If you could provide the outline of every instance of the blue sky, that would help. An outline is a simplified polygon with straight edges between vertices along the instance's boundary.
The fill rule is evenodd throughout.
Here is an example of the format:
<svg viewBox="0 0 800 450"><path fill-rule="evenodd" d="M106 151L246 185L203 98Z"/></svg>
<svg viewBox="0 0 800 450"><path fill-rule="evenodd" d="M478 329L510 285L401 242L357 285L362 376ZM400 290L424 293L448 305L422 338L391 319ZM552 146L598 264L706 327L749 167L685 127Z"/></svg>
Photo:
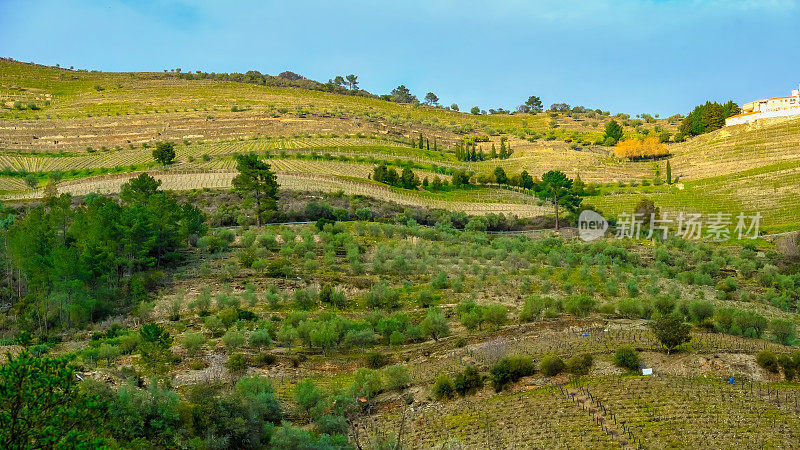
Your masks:
<svg viewBox="0 0 800 450"><path fill-rule="evenodd" d="M45 64L114 71L156 71L178 67L186 71L242 72L252 69L271 74L291 70L322 82L336 75L357 74L363 88L375 93L386 93L401 83L421 98L428 91L436 92L443 104L458 103L463 110L472 106L513 108L531 95L539 95L547 106L556 101L608 109L613 112L675 114L707 99L744 101L764 97L786 95L800 80L800 0L561 0L557 1L517 0L476 1L462 0L321 2L304 0L196 1L164 0L0 0L0 56Z"/></svg>

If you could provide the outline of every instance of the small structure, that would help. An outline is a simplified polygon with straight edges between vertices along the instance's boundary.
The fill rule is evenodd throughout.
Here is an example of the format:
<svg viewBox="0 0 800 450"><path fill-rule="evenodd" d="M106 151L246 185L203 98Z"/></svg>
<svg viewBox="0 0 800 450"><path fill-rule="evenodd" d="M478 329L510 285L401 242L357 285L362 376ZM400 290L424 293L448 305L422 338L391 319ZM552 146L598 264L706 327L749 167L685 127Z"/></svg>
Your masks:
<svg viewBox="0 0 800 450"><path fill-rule="evenodd" d="M729 117L725 120L725 125L728 126L742 124L752 122L759 119L783 117L800 116L800 89L793 89L790 96L757 100L747 103L742 106L740 114Z"/></svg>

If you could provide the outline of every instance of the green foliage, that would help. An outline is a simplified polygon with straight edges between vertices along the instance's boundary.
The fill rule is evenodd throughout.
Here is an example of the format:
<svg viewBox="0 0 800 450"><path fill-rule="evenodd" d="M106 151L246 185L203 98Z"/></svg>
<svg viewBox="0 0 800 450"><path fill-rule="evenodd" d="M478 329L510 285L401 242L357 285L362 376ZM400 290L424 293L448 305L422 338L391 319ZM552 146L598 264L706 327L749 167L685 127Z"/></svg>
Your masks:
<svg viewBox="0 0 800 450"><path fill-rule="evenodd" d="M364 397L368 399L372 398L380 392L382 387L382 378L379 372L371 369L365 369L363 368L356 371L354 380L350 387L350 394L356 397Z"/></svg>
<svg viewBox="0 0 800 450"><path fill-rule="evenodd" d="M153 158L161 165L169 165L174 163L176 155L173 142L158 142L152 153Z"/></svg>
<svg viewBox="0 0 800 450"><path fill-rule="evenodd" d="M576 376L584 376L588 374L593 364L594 360L591 354L587 354L583 355L576 355L567 360L565 364L565 369L567 372Z"/></svg>
<svg viewBox="0 0 800 450"><path fill-rule="evenodd" d="M603 137L606 145L614 145L622 138L623 134L623 130L619 123L614 120L610 120L605 127L605 132Z"/></svg>
<svg viewBox="0 0 800 450"><path fill-rule="evenodd" d="M168 331L153 322L143 325L140 331L140 340L139 348L141 355L141 362L144 367L149 373L160 374L166 373L172 361L174 356L170 350L171 345L173 340Z"/></svg>
<svg viewBox="0 0 800 450"><path fill-rule="evenodd" d="M542 175L541 182L537 184L534 189L535 195L542 200L550 202L554 207L556 223L556 229L558 229L559 207L565 207L568 211L573 212L577 210L581 203L581 193L576 193L573 189L573 180L567 177L563 172L557 171L550 171Z"/></svg>
<svg viewBox="0 0 800 450"><path fill-rule="evenodd" d="M247 360L244 354L239 353L235 353L230 355L226 363L226 366L230 372L235 373L240 373L245 371L247 367Z"/></svg>
<svg viewBox="0 0 800 450"><path fill-rule="evenodd" d="M254 213L257 226L261 226L264 221L268 221L274 214L277 209L278 182L275 175L272 171L269 164L262 161L254 154L238 155L236 157L238 175L232 181L234 190L247 199L254 201L255 205Z"/></svg>
<svg viewBox="0 0 800 450"><path fill-rule="evenodd" d="M463 396L474 393L484 386L483 378L480 374L475 366L470 365L465 368L463 372L458 374L455 378L453 383L455 391L460 395Z"/></svg>
<svg viewBox="0 0 800 450"><path fill-rule="evenodd" d="M490 371L490 375L493 387L497 393L503 390L510 384L517 381L523 377L531 375L535 373L535 367L532 358L528 356L511 356L502 359L494 365Z"/></svg>
<svg viewBox="0 0 800 450"><path fill-rule="evenodd" d="M565 364L563 360L559 357L555 355L546 355L540 363L540 370L544 375L549 377L554 376L563 372L565 368Z"/></svg>
<svg viewBox="0 0 800 450"><path fill-rule="evenodd" d="M391 391L397 391L407 388L411 383L411 378L407 367L401 364L397 364L386 367L383 371L384 390Z"/></svg>
<svg viewBox="0 0 800 450"><path fill-rule="evenodd" d="M30 301L19 305L21 316L33 315L37 309L48 309L47 303L54 299L65 299L51 304L57 311L53 320L63 328L84 324L91 319L97 320L117 310L146 300L148 294L163 278L163 273L155 269L174 265L184 258L183 250L190 236L204 234L205 228L201 212L192 206L180 203L168 194L157 191L158 183L145 174L124 184L120 195L122 202L106 197L98 196L73 209L70 195L48 199L47 204L30 210L7 231L7 247L11 262L25 277Z"/></svg>
<svg viewBox="0 0 800 450"><path fill-rule="evenodd" d="M8 355L8 359L0 368L0 448L14 449L33 448L92 448L103 445L101 426L108 406L97 395L87 394L79 389L74 370L70 367L67 359L56 359L32 356L27 350L16 356Z"/></svg>
<svg viewBox="0 0 800 450"><path fill-rule="evenodd" d="M788 319L774 319L769 326L769 330L775 341L784 345L793 345L796 340L796 332L797 334L796 326L792 320Z"/></svg>
<svg viewBox="0 0 800 450"><path fill-rule="evenodd" d="M573 295L567 298L565 302L565 310L569 313L577 317L585 317L592 313L596 309L597 302L595 299L585 294L579 294L577 295Z"/></svg>
<svg viewBox="0 0 800 450"><path fill-rule="evenodd" d="M222 337L222 341L228 350L234 350L240 348L244 344L245 340L243 333L233 330L228 330Z"/></svg>
<svg viewBox="0 0 800 450"><path fill-rule="evenodd" d="M756 361L759 366L770 372L774 373L778 373L778 359L774 353L768 350L763 350L757 354Z"/></svg>
<svg viewBox="0 0 800 450"><path fill-rule="evenodd" d="M639 369L640 362L639 361L639 357L635 349L629 346L623 346L618 348L614 356L614 364L620 367L627 369L631 371L635 371Z"/></svg>
<svg viewBox="0 0 800 450"><path fill-rule="evenodd" d="M433 386L432 391L435 398L439 400L445 399L453 397L455 390L453 383L450 377L446 374L442 373L436 379Z"/></svg>
<svg viewBox="0 0 800 450"><path fill-rule="evenodd" d="M676 348L682 344L690 340L690 334L691 326L685 323L683 317L675 313L656 317L651 323L651 328L662 345L667 348L668 352Z"/></svg>
<svg viewBox="0 0 800 450"><path fill-rule="evenodd" d="M421 330L425 336L428 336L432 338L436 341L441 337L447 336L450 332L449 324L441 309L435 306L429 308L427 313L420 325Z"/></svg>
<svg viewBox="0 0 800 450"><path fill-rule="evenodd" d="M201 333L192 332L188 332L183 336L182 343L187 352L190 356L196 356L200 351L205 344L206 340L205 336Z"/></svg>

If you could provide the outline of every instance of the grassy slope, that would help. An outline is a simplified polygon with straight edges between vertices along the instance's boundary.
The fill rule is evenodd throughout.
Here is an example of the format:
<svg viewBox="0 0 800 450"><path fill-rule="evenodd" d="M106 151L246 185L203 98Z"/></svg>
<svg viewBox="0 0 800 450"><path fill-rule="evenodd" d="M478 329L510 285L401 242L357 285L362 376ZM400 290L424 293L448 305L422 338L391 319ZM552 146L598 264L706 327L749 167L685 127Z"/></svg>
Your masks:
<svg viewBox="0 0 800 450"><path fill-rule="evenodd" d="M141 144L165 138L192 142L178 148L178 164L173 170L233 170L231 154L250 151L325 153L365 159L354 169L353 176L364 177L373 156L385 160L412 160L427 167L436 165L488 173L499 165L512 174L524 169L535 176L553 168L590 182L605 184L602 195L586 200L612 215L631 210L642 197L652 198L665 211L691 210L702 212L762 212L765 228L774 232L798 227L798 168L800 157L800 120L731 127L671 146L673 176L679 177L684 189L664 186L641 186L640 180L653 178L653 163L619 161L604 147L573 145L563 141L573 134L591 141L602 134L603 119L558 116L558 128L550 128L548 115L474 115L371 99L290 88L277 88L230 82L183 80L157 73L120 73L76 72L0 59L0 102L8 106L0 110L0 148L7 148L0 157L0 166L31 171L94 169L74 176L78 177L145 168L150 161L149 149L141 148ZM451 153L412 149L401 141L421 134L437 138L442 148L460 138L462 129L472 129L469 134L502 133L509 137L515 152L511 159L469 163L457 162ZM342 177L342 163L291 161L278 167L297 176L303 172ZM19 182L11 178L0 182L0 189L17 197L28 196ZM549 130L557 134L557 140L523 140L518 135ZM476 201L497 201L491 190L470 192ZM13 110L13 101L35 102L41 110ZM493 143L499 150L499 135L480 147L488 154ZM438 195L446 207L458 208L446 195ZM356 132L382 140L356 139ZM244 112L230 112L233 105L249 109ZM658 124L669 129L675 128L662 119ZM86 152L86 146L94 146L94 152ZM212 161L201 160L206 153Z"/></svg>

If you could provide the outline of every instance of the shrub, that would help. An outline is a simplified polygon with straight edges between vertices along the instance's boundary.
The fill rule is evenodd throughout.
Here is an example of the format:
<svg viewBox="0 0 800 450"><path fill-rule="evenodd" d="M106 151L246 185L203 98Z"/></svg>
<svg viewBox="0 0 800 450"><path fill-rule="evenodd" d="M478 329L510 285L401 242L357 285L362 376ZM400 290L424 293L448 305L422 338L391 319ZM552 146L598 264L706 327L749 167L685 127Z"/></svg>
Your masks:
<svg viewBox="0 0 800 450"><path fill-rule="evenodd" d="M355 378L350 388L351 395L360 397L371 398L378 394L381 390L382 384L380 373L374 370L361 368L355 373Z"/></svg>
<svg viewBox="0 0 800 450"><path fill-rule="evenodd" d="M591 354L587 354L581 356L577 355L572 357L566 362L565 367L566 371L571 374L578 376L582 376L588 374L593 363L593 358Z"/></svg>
<svg viewBox="0 0 800 450"><path fill-rule="evenodd" d="M670 314L674 311L676 306L675 301L671 298L667 296L658 296L653 303L654 308L662 315Z"/></svg>
<svg viewBox="0 0 800 450"><path fill-rule="evenodd" d="M580 295L573 295L568 298L565 303L565 308L568 313L578 317L585 317L595 310L596 306L596 300L589 296L584 294Z"/></svg>
<svg viewBox="0 0 800 450"><path fill-rule="evenodd" d="M232 350L237 349L243 345L245 341L244 335L240 332L232 330L229 330L223 335L222 340L227 349Z"/></svg>
<svg viewBox="0 0 800 450"><path fill-rule="evenodd" d="M535 367L532 358L528 356L510 356L502 359L494 365L490 371L490 375L495 392L499 392L506 388L510 383L518 381L521 377L532 375L535 371Z"/></svg>
<svg viewBox="0 0 800 450"><path fill-rule="evenodd" d="M545 301L543 298L536 296L531 296L526 298L521 312L519 318L520 322L531 322L539 319L540 318L545 307Z"/></svg>
<svg viewBox="0 0 800 450"><path fill-rule="evenodd" d="M204 320L204 324L207 329L211 332L212 336L220 336L225 329L225 325L219 317L215 315L216 316L209 316Z"/></svg>
<svg viewBox="0 0 800 450"><path fill-rule="evenodd" d="M404 365L399 364L386 367L383 372L384 374L384 386L385 390L401 390L410 385L411 379L407 367Z"/></svg>
<svg viewBox="0 0 800 450"><path fill-rule="evenodd" d="M483 378L474 366L471 365L466 367L464 371L456 376L454 382L454 389L459 395L464 396L475 392L483 387Z"/></svg>
<svg viewBox="0 0 800 450"><path fill-rule="evenodd" d="M778 360L774 353L768 350L763 350L756 356L756 361L759 366L768 371L774 373L778 373Z"/></svg>
<svg viewBox="0 0 800 450"><path fill-rule="evenodd" d="M775 319L769 324L769 329L775 341L785 345L792 345L796 338L796 326L790 319Z"/></svg>
<svg viewBox="0 0 800 450"><path fill-rule="evenodd" d="M623 346L617 350L614 356L614 364L620 367L633 371L638 370L640 365L638 354L631 346Z"/></svg>
<svg viewBox="0 0 800 450"><path fill-rule="evenodd" d="M697 323L701 323L707 319L713 317L715 312L715 308L713 304L707 301L697 301L689 304L689 313L692 320Z"/></svg>
<svg viewBox="0 0 800 450"><path fill-rule="evenodd" d="M791 381L794 379L796 371L796 367L795 363L789 355L785 354L778 355L778 361L779 365L783 368L785 380L787 381Z"/></svg>
<svg viewBox="0 0 800 450"><path fill-rule="evenodd" d="M447 374L440 374L436 379L433 388L432 392L435 398L439 400L452 397L455 390L453 383L450 378Z"/></svg>
<svg viewBox="0 0 800 450"><path fill-rule="evenodd" d="M544 375L549 377L554 376L564 371L565 365L563 361L560 357L553 355L546 355L542 360L540 364L540 370Z"/></svg>
<svg viewBox="0 0 800 450"><path fill-rule="evenodd" d="M265 329L258 329L251 334L249 338L249 346L259 349L263 349L272 345L272 337L269 330Z"/></svg>
<svg viewBox="0 0 800 450"><path fill-rule="evenodd" d="M426 316L420 324L421 331L425 336L429 336L436 341L441 337L446 336L450 333L449 324L441 309L434 307L429 308Z"/></svg>
<svg viewBox="0 0 800 450"><path fill-rule="evenodd" d="M247 363L246 358L243 354L239 353L231 354L226 363L228 370L235 373L243 372L247 367Z"/></svg>
<svg viewBox="0 0 800 450"><path fill-rule="evenodd" d="M191 356L196 356L200 351L205 344L206 340L205 336L202 333L190 332L184 335L182 342L183 345L190 357Z"/></svg>
<svg viewBox="0 0 800 450"><path fill-rule="evenodd" d="M496 328L498 328L505 324L507 320L507 309L504 305L498 304L492 304L484 307L483 312L483 321L491 325Z"/></svg>
<svg viewBox="0 0 800 450"><path fill-rule="evenodd" d="M366 354L366 360L368 367L374 369L378 369L383 367L389 363L389 357L382 353L374 352Z"/></svg>
<svg viewBox="0 0 800 450"><path fill-rule="evenodd" d="M640 302L636 299L632 298L627 298L625 299L621 299L617 304L617 308L620 315L626 318L630 319L639 318L642 314L642 310Z"/></svg>
<svg viewBox="0 0 800 450"><path fill-rule="evenodd" d="M320 402L324 399L322 392L317 387L312 379L307 378L300 381L294 388L293 392L295 400L303 412L308 413Z"/></svg>

